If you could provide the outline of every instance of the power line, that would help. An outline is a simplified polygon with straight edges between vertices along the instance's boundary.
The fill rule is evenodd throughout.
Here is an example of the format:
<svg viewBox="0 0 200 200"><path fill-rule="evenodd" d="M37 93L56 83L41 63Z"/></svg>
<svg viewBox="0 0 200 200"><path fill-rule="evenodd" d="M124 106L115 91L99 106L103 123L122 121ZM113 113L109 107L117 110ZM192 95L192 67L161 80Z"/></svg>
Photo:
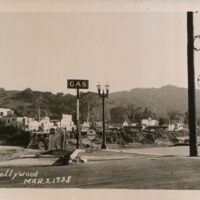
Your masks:
<svg viewBox="0 0 200 200"><path fill-rule="evenodd" d="M100 45L100 46L104 43L105 39L109 36L113 29L114 29L121 19L123 16L124 14L124 12L113 26L106 36L104 38L101 44ZM97 47L96 50L92 51L89 52L91 53L92 52L91 56L89 57L88 55L87 59L88 57L87 61L82 64L81 68L85 66L90 60L91 60L92 56L96 53ZM113 19L114 14L112 17ZM107 24L108 25L110 22ZM95 42L95 44L94 47L96 44Z"/></svg>
<svg viewBox="0 0 200 200"><path fill-rule="evenodd" d="M85 46L88 41L95 26L98 20L101 13L99 13L95 21L95 22L92 27L89 34L88 35L88 36L85 41L80 51L79 52L77 57L73 65L70 69L70 70L75 67L76 64L79 58L82 53L84 48L85 48Z"/></svg>
<svg viewBox="0 0 200 200"><path fill-rule="evenodd" d="M80 66L84 66L84 65L89 57L92 51L97 44L97 43L101 37L102 35L105 31L107 27L110 23L112 21L113 17L115 14L116 13L113 13L110 19L104 28L96 42L94 44L92 48L86 57L86 59L84 60L82 65ZM77 67L76 74L78 69Z"/></svg>

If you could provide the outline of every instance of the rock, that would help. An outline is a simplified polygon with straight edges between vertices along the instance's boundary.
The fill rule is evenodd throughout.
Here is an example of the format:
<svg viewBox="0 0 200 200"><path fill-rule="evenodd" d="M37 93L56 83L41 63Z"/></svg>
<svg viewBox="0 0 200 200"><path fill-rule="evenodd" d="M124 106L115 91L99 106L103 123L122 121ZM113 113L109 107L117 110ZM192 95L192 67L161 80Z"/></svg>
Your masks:
<svg viewBox="0 0 200 200"><path fill-rule="evenodd" d="M68 161L68 165L72 165L77 164L78 160L76 159L71 159Z"/></svg>
<svg viewBox="0 0 200 200"><path fill-rule="evenodd" d="M164 144L164 141L157 139L153 142L158 145Z"/></svg>
<svg viewBox="0 0 200 200"><path fill-rule="evenodd" d="M85 163L89 161L86 159L80 159L82 163Z"/></svg>
<svg viewBox="0 0 200 200"><path fill-rule="evenodd" d="M90 145L89 144L85 144L84 147L86 148L90 148Z"/></svg>
<svg viewBox="0 0 200 200"><path fill-rule="evenodd" d="M38 144L38 148L42 150L45 150L45 147L43 142L39 142Z"/></svg>
<svg viewBox="0 0 200 200"><path fill-rule="evenodd" d="M72 165L73 163L74 162L70 159L68 162L69 165Z"/></svg>
<svg viewBox="0 0 200 200"><path fill-rule="evenodd" d="M77 141L74 139L70 139L68 142L68 143L73 145L77 144Z"/></svg>

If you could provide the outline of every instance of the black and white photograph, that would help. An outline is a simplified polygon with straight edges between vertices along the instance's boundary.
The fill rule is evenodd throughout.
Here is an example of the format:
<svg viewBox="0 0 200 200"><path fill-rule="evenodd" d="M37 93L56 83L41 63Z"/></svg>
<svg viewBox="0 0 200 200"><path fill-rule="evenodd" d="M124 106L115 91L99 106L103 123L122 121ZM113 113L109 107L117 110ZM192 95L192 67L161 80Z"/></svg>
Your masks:
<svg viewBox="0 0 200 200"><path fill-rule="evenodd" d="M24 1L15 1L0 1L0 66L1 71L0 86L0 190L3 195L3 199L105 199L159 199L197 199L200 186L200 27L200 15L197 4L191 4L192 8L170 1L164 3L141 1L59 1Z"/></svg>

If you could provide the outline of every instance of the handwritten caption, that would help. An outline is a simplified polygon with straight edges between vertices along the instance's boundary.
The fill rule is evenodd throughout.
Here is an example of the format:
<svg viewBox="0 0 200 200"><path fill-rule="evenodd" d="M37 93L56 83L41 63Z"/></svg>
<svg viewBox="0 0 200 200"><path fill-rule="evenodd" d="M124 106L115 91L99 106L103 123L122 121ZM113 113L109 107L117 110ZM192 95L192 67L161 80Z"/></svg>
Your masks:
<svg viewBox="0 0 200 200"><path fill-rule="evenodd" d="M67 176L51 178L39 178L38 175L38 170L35 172L28 172L24 171L22 172L20 171L16 172L15 173L13 169L7 169L5 173L0 173L0 178L2 177L6 177L11 178L12 181L16 179L17 178L22 177L24 178L23 181L24 184L48 184L65 183L70 183L71 177L72 176Z"/></svg>

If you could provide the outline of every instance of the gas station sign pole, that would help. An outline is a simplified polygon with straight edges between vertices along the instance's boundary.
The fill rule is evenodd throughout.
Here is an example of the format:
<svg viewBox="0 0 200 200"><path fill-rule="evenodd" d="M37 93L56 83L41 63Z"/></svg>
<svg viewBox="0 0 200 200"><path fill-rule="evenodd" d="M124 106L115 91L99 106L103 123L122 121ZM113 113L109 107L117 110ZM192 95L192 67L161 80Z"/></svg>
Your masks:
<svg viewBox="0 0 200 200"><path fill-rule="evenodd" d="M77 116L77 149L81 149L79 148L82 147L82 140L80 127L79 116L79 100L80 98L79 93L79 89L88 89L89 87L89 81L87 80L82 80L68 79L67 82L67 88L72 89L77 89L77 110L76 108ZM79 142L80 139L80 143ZM80 146L78 145L80 144Z"/></svg>

